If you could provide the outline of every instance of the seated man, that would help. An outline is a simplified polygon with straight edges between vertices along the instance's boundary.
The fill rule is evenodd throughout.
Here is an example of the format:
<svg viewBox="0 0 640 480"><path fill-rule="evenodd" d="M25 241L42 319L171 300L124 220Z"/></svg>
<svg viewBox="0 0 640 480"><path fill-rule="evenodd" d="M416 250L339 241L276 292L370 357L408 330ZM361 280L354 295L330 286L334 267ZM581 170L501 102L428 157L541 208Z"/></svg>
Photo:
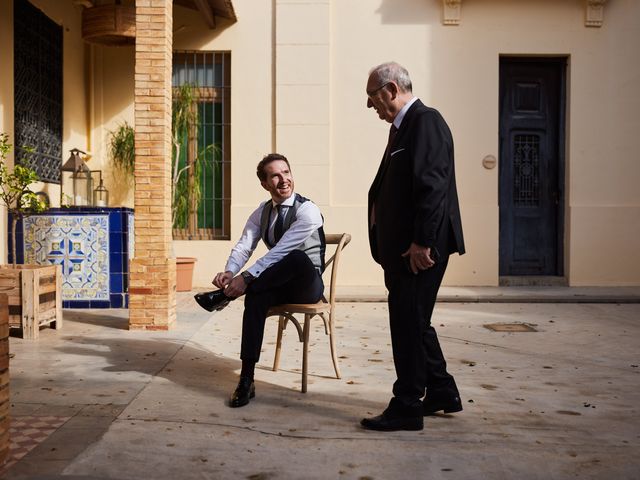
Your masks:
<svg viewBox="0 0 640 480"><path fill-rule="evenodd" d="M240 407L246 405L256 394L253 380L255 365L259 359L263 338L266 315L270 307L284 303L315 303L322 297L324 286L321 275L324 267L325 239L323 229L323 219L319 209L314 203L294 192L294 182L288 160L282 155L274 153L264 157L257 166L257 174L263 188L270 193L272 199L261 203L248 219L241 237L231 252L224 271L215 275L213 282L220 290L196 295L196 299L201 306L209 311L220 310L232 300L246 293L243 320L241 352L242 367L239 383L230 400L230 407ZM251 256L261 238L270 250L251 266L238 275Z"/></svg>

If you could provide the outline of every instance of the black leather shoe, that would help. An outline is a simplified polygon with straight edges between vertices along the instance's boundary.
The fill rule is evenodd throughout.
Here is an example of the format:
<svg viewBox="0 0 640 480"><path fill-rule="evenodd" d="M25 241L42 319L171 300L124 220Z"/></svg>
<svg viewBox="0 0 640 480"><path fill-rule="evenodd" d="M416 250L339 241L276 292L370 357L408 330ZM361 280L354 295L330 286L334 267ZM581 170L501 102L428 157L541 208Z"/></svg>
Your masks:
<svg viewBox="0 0 640 480"><path fill-rule="evenodd" d="M250 399L255 397L255 387L253 379L249 377L240 377L239 383L231 397L230 401L229 406L233 408L241 407L246 405L249 403Z"/></svg>
<svg viewBox="0 0 640 480"><path fill-rule="evenodd" d="M423 402L423 415L428 416L433 415L441 410L446 414L459 412L463 410L462 404L459 395L448 399L437 399L439 398L429 399L425 398Z"/></svg>
<svg viewBox="0 0 640 480"><path fill-rule="evenodd" d="M201 307L210 312L212 312L215 310L221 310L228 305L232 298L227 297L222 290L215 290L215 291L199 293L194 296L195 300Z"/></svg>
<svg viewBox="0 0 640 480"><path fill-rule="evenodd" d="M369 430L384 431L398 431L400 430L415 431L423 429L423 419L421 416L403 417L391 415L386 411L375 417L361 419L361 423L362 427Z"/></svg>

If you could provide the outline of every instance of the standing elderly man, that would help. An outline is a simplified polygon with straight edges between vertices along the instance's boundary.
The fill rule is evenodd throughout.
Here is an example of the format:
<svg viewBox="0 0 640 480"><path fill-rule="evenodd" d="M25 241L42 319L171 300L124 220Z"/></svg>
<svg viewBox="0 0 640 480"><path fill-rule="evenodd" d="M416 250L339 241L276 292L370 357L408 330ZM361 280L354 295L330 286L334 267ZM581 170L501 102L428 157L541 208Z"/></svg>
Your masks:
<svg viewBox="0 0 640 480"><path fill-rule="evenodd" d="M386 431L403 430L422 430L424 415L431 415L439 411L449 413L461 411L462 406L455 380L446 370L446 363L430 318L451 252L465 253L455 178L453 142L449 128L439 112L426 106L412 94L412 85L407 70L395 62L389 62L371 69L366 88L368 108L373 108L381 119L391 124L388 144L368 195L369 237L372 256L383 268L386 288L389 292L388 301L393 354L397 378L393 386L393 397L382 415L363 419L360 424L366 429Z"/></svg>
<svg viewBox="0 0 640 480"><path fill-rule="evenodd" d="M324 286L321 275L324 268L325 240L322 215L319 209L313 202L294 192L294 181L289 162L283 155L273 153L264 157L257 166L257 175L263 188L269 192L271 198L261 203L248 219L241 237L230 253L224 271L216 274L212 283L221 290L196 295L197 302L208 311L219 310L235 298L245 295L243 319L241 351L242 368L238 385L231 397L229 405L234 408L244 406L255 396L254 375L255 365L259 359L263 339L266 316L270 306L286 303L315 303L322 297ZM251 266L240 273L254 251L261 238L270 250Z"/></svg>

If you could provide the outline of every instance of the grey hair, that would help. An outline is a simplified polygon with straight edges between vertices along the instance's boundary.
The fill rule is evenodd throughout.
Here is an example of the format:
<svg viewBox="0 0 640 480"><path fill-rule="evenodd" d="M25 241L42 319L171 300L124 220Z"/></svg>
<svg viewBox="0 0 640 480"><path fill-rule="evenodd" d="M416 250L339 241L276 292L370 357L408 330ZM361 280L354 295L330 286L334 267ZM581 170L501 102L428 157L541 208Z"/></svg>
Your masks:
<svg viewBox="0 0 640 480"><path fill-rule="evenodd" d="M412 84L407 70L399 64L395 62L386 62L371 69L370 75L375 74L380 82L381 85L392 81L396 83L402 92L412 92Z"/></svg>

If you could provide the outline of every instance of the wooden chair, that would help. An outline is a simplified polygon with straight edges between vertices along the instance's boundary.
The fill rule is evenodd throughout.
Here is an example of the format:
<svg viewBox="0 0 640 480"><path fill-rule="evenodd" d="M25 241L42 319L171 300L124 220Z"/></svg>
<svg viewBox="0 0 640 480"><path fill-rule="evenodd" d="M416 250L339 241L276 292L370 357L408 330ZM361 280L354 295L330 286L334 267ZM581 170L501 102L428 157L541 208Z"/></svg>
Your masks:
<svg viewBox="0 0 640 480"><path fill-rule="evenodd" d="M341 252L351 240L351 235L344 233L340 234L325 234L326 245L336 245L335 253L325 262L325 272L329 271L331 265L331 275L328 301L325 294L317 304L284 304L275 306L270 309L267 316L279 316L277 341L273 367L273 371L278 371L283 333L289 320L295 325L300 340L303 344L302 377L302 393L306 393L307 389L308 357L308 350L311 319L318 315L324 322L325 332L329 337L332 360L337 379L341 378L335 346L335 303L337 274ZM304 321L302 327L294 314L304 314Z"/></svg>

